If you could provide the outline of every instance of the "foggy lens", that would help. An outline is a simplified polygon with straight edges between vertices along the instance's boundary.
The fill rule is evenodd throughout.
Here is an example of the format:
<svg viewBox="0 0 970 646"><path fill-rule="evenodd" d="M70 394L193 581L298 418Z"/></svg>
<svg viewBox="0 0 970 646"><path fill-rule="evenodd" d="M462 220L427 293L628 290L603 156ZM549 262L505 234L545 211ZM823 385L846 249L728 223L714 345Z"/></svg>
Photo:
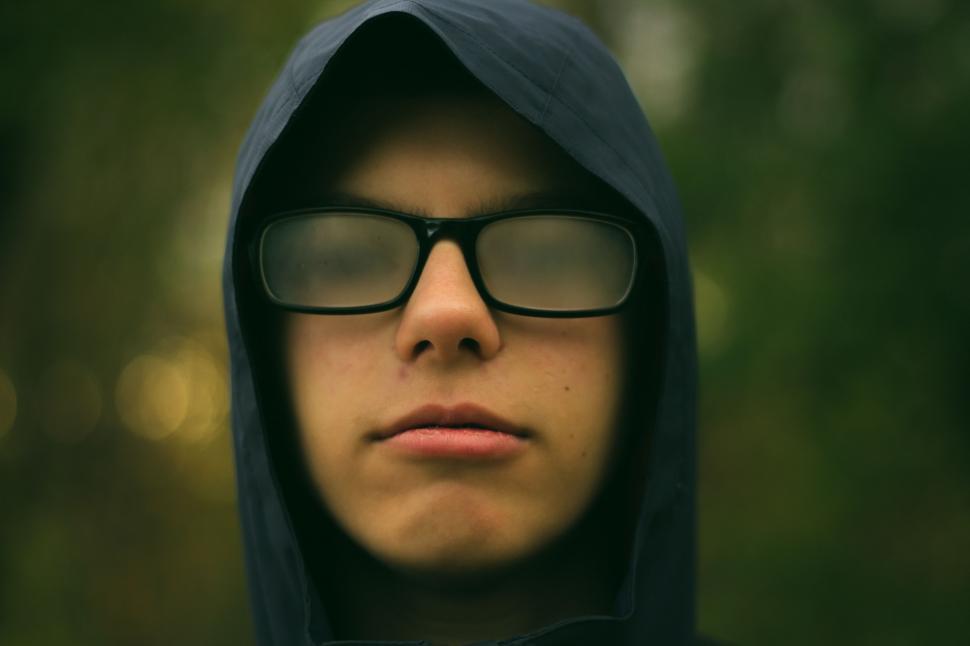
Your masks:
<svg viewBox="0 0 970 646"><path fill-rule="evenodd" d="M498 300L513 306L558 311L579 311L613 307L623 302L631 289L636 265L635 247L631 234L621 227L604 221L572 216L541 215L504 219L489 225L480 233L477 246L478 263L486 289Z"/></svg>
<svg viewBox="0 0 970 646"><path fill-rule="evenodd" d="M418 243L412 230L400 221L373 214L329 212L299 215L275 222L266 229L260 242L260 265L265 286L272 298L286 304L307 307L361 307L386 302L398 296L404 288L413 271L418 255Z"/></svg>

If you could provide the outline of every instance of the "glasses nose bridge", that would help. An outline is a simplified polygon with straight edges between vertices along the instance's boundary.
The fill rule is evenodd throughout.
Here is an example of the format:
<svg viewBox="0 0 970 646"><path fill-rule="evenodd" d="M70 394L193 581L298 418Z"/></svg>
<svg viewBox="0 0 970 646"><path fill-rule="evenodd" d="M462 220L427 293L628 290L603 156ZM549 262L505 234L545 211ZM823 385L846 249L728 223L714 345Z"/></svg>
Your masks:
<svg viewBox="0 0 970 646"><path fill-rule="evenodd" d="M472 246L481 227L480 224L464 218L423 218L421 224L422 238L421 243L423 259L416 271L414 282L415 287L424 273L435 246L440 242L446 240L452 241L457 245L468 276L481 298L488 298L479 278L476 255Z"/></svg>
<svg viewBox="0 0 970 646"><path fill-rule="evenodd" d="M428 218L423 220L423 243L426 247L426 255L430 255L431 249L441 240L452 240L458 245L465 261L469 266L473 256L470 252L470 246L474 240L477 229L473 223L459 218Z"/></svg>
<svg viewBox="0 0 970 646"><path fill-rule="evenodd" d="M408 301L424 276L433 252L438 243L447 240L454 242L458 247L467 277L480 298L488 301L488 296L480 280L475 251L470 247L474 242L478 231L481 227L466 219L456 218L423 218L418 228L420 232L421 260L415 271L411 288L408 294Z"/></svg>

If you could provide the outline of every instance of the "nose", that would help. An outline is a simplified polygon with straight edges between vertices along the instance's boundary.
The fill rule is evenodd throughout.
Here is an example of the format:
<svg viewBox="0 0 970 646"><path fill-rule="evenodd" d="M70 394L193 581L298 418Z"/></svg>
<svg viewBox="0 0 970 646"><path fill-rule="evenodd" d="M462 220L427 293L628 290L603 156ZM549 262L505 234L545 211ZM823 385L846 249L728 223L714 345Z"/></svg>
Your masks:
<svg viewBox="0 0 970 646"><path fill-rule="evenodd" d="M498 328L490 310L481 297L472 279L460 248L452 240L440 240L432 249L413 292L404 308L395 339L395 350L402 361L410 362L420 359L446 363L469 357L486 360L496 355L502 344Z"/></svg>

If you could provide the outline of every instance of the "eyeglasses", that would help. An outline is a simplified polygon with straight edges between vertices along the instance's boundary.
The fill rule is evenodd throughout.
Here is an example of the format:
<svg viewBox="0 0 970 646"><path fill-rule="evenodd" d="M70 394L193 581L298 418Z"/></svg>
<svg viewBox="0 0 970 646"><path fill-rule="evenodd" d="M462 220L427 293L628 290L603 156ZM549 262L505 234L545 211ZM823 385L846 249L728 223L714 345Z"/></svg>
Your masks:
<svg viewBox="0 0 970 646"><path fill-rule="evenodd" d="M348 207L327 207L284 212L269 218L257 231L250 254L268 300L286 310L326 314L352 314L388 310L404 304L411 295L434 244L441 239L454 240L460 247L474 283L487 306L503 311L541 317L579 317L609 314L621 308L632 292L638 264L637 243L630 222L616 216L577 210L518 210L466 218L426 218L383 209Z"/></svg>

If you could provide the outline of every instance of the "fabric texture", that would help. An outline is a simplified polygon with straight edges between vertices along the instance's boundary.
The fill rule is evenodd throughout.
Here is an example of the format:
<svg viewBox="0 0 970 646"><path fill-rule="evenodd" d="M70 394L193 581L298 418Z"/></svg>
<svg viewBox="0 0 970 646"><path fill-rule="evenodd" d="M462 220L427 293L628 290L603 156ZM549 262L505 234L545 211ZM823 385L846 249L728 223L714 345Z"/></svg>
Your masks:
<svg viewBox="0 0 970 646"><path fill-rule="evenodd" d="M664 314L659 383L649 418L637 421L646 441L635 494L625 578L617 593L613 616L576 617L525 635L508 635L496 644L694 644L695 548L695 435L696 350L692 296L684 230L675 189L655 139L637 101L613 57L583 23L560 12L516 0L379 0L363 4L315 28L298 43L260 108L246 136L237 160L223 277L225 314L231 359L232 419L240 512L255 629L259 645L322 644L333 640L324 604L308 573L307 560L295 533L291 509L269 450L266 393L254 358L259 352L253 330L253 284L248 269L247 196L260 167L342 44L370 21L393 14L417 21L452 52L473 77L540 130L584 168L623 197L654 230L662 258L661 304Z"/></svg>

